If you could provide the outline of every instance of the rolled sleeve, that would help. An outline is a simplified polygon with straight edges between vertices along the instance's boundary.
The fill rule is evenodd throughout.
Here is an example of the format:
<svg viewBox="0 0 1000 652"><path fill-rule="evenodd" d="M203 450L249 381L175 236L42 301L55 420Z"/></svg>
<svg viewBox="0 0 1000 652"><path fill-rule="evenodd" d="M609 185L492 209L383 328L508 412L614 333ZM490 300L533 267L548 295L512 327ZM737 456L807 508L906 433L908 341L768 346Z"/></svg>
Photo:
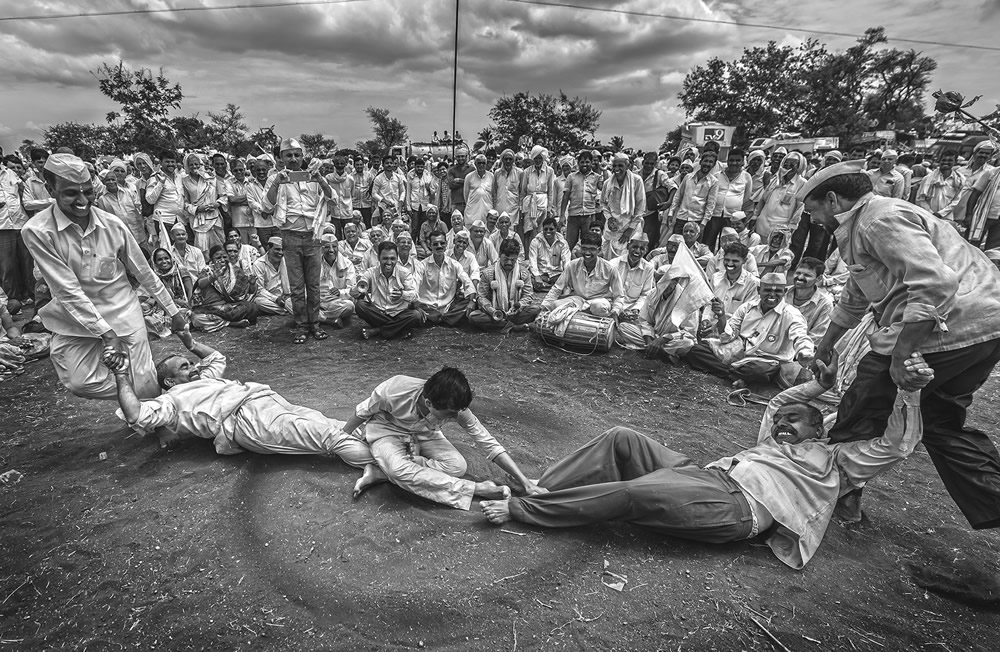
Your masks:
<svg viewBox="0 0 1000 652"><path fill-rule="evenodd" d="M171 424L176 420L177 408L172 398L168 393L155 399L141 401L139 415L136 421L128 424L138 433L144 435L150 434L157 428ZM128 422L122 410L118 409L115 414L123 421Z"/></svg>
<svg viewBox="0 0 1000 652"><path fill-rule="evenodd" d="M471 410L465 409L458 413L456 420L469 436L473 438L478 444L482 445L485 451L487 459L491 461L496 457L506 451L478 419Z"/></svg>

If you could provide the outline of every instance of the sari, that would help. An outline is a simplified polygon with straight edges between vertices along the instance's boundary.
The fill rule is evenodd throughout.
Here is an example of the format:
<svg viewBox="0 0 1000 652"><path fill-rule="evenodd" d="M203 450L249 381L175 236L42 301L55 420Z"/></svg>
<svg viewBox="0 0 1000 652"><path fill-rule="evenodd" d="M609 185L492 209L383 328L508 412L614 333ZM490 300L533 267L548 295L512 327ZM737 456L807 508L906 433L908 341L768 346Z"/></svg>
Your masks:
<svg viewBox="0 0 1000 652"><path fill-rule="evenodd" d="M252 300L252 282L245 272L239 267L227 262L225 266L212 282L201 290L200 300L193 309L192 327L207 332L215 332L235 322L245 320L252 324L256 323L258 314L257 306ZM208 274L207 270L202 277Z"/></svg>

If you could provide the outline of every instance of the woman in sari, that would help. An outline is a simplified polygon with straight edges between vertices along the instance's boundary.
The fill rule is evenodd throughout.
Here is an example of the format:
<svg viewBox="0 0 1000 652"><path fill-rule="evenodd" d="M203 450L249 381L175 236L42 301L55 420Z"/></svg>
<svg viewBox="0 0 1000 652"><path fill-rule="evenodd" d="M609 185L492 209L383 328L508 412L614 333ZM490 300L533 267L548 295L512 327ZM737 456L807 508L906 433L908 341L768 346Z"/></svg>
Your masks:
<svg viewBox="0 0 1000 652"><path fill-rule="evenodd" d="M193 310L192 319L192 327L206 332L215 332L225 327L244 328L256 323L258 314L257 306L251 300L256 291L255 278L250 277L239 267L230 261L224 248L217 244L210 250L210 265L199 277L195 284L201 295Z"/></svg>
<svg viewBox="0 0 1000 652"><path fill-rule="evenodd" d="M153 270L170 293L176 304L183 311L191 306L190 298L193 292L193 286L191 277L177 265L169 251L163 248L158 248L153 251L151 258ZM170 327L171 321L154 297L147 296L141 285L136 288L148 333L163 338L169 337L171 331Z"/></svg>
<svg viewBox="0 0 1000 652"><path fill-rule="evenodd" d="M195 246L203 251L209 250L216 245L222 245L225 239L221 214L218 203L218 190L214 171L206 168L203 160L198 153L190 153L184 159L184 165L187 175L183 180L183 206L190 225L195 235Z"/></svg>

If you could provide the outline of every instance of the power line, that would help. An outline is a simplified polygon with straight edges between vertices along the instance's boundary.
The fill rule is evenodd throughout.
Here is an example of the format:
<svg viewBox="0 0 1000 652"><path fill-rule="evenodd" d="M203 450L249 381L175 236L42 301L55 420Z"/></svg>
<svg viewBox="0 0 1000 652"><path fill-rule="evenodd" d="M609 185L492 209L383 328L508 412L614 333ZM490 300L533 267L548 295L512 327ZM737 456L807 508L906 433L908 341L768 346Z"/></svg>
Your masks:
<svg viewBox="0 0 1000 652"><path fill-rule="evenodd" d="M213 6L176 7L120 10L66 14L46 14L19 16L10 16L0 17L0 22L33 20L31 21L93 17L189 12L217 11L239 9L266 8L277 8L301 6L330 5L363 2L368 0L291 0L283 2L271 2L248 4L240 4Z"/></svg>
<svg viewBox="0 0 1000 652"><path fill-rule="evenodd" d="M828 36L839 36L857 39L860 35L841 32L790 27L759 23L749 23L732 20L704 18L621 9L589 6L569 3L552 2L547 0L506 0L510 2L529 5L570 8L597 12L612 13L641 17L666 19L691 22L718 24L812 34ZM1000 47L954 43L893 37L888 40L904 43L945 47L971 49L991 51L1000 51Z"/></svg>

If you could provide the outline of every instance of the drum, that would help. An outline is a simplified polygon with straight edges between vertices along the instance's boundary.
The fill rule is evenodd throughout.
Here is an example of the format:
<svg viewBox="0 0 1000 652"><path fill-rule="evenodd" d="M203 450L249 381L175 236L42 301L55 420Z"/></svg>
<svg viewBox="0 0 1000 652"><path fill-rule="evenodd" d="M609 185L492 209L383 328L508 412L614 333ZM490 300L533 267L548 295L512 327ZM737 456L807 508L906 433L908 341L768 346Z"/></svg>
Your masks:
<svg viewBox="0 0 1000 652"><path fill-rule="evenodd" d="M562 335L557 335L555 326L549 322L549 313L542 313L531 325L531 329L539 335L544 342L552 346L569 348L591 352L608 352L615 340L616 325L614 319L594 316L583 312L576 312L568 321L565 331Z"/></svg>

